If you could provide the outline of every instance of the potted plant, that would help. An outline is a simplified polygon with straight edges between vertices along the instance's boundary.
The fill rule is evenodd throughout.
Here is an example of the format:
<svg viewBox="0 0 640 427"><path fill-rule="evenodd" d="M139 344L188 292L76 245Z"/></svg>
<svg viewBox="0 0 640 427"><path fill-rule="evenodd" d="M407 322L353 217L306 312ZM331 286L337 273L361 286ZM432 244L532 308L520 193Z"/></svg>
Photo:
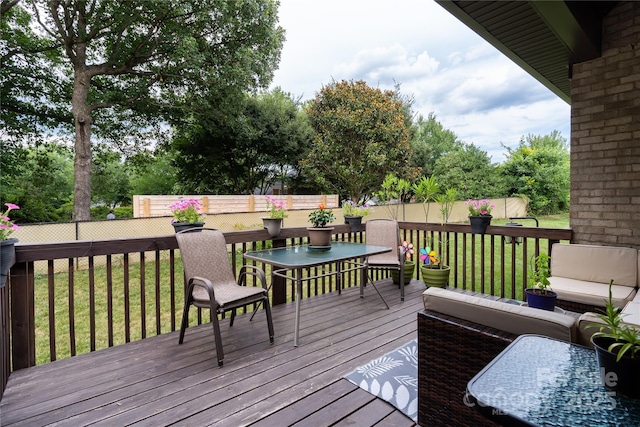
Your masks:
<svg viewBox="0 0 640 427"><path fill-rule="evenodd" d="M621 309L612 304L612 290L613 280L610 280L609 296L605 306L605 312L596 316L605 324L591 324L586 328L600 328L590 339L596 352L596 356L601 373L601 379L605 387L613 391L632 397L640 397L640 332L635 327L622 323Z"/></svg>
<svg viewBox="0 0 640 427"><path fill-rule="evenodd" d="M379 203L384 205L388 211L392 219L398 220L398 209L401 203L404 210L404 203L406 199L408 199L411 193L411 183L405 179L399 178L389 172L386 176L381 186L382 190L375 194Z"/></svg>
<svg viewBox="0 0 640 427"><path fill-rule="evenodd" d="M406 284L410 283L410 282L413 277L415 269L415 263L413 259L413 255L415 254L414 247L413 243L403 241L401 245L398 247L401 255L403 255L402 259L404 265L403 269L404 275L404 283ZM391 276L393 280L393 283L399 285L400 283L399 270L391 270Z"/></svg>
<svg viewBox="0 0 640 427"><path fill-rule="evenodd" d="M436 250L428 246L420 249L420 260L423 262L420 266L421 276L423 281L427 287L439 287L444 288L448 283L450 271L450 267L441 263L441 261Z"/></svg>
<svg viewBox="0 0 640 427"><path fill-rule="evenodd" d="M449 275L451 268L443 263L438 255L438 246L441 252L448 249L445 241L442 237L444 231L440 231L438 237L433 236L432 247L426 246L420 250L420 260L424 262L420 266L420 274L424 283L427 287L435 287L444 288L449 282ZM423 198L427 194L440 205L440 224L444 227L448 220L458 193L455 188L450 188L442 194L437 194L438 187L435 181L424 183L427 193L421 192ZM426 209L425 215L429 212Z"/></svg>
<svg viewBox="0 0 640 427"><path fill-rule="evenodd" d="M176 232L192 228L202 228L204 225L204 220L205 215L200 213L201 207L201 203L197 200L192 198L188 199L184 199L181 197L179 201L170 206L173 216L173 218L171 222Z"/></svg>
<svg viewBox="0 0 640 427"><path fill-rule="evenodd" d="M465 203L469 210L469 217L472 233L477 234L484 234L488 225L490 224L492 218L491 211L495 207L489 199L474 200L468 199Z"/></svg>
<svg viewBox="0 0 640 427"><path fill-rule="evenodd" d="M0 214L0 289L5 286L9 270L15 262L15 245L18 241L18 239L9 237L13 232L20 229L20 227L10 220L8 215L10 211L20 209L17 205L10 203L4 204L7 208L4 212Z"/></svg>
<svg viewBox="0 0 640 427"><path fill-rule="evenodd" d="M345 223L349 224L352 232L357 232L361 231L362 218L370 214L372 210L368 204L364 204L356 203L351 200L342 200L342 209L343 215L345 219Z"/></svg>
<svg viewBox="0 0 640 427"><path fill-rule="evenodd" d="M262 218L263 222L263 226L268 232L271 237L277 237L280 233L282 225L283 219L287 217L288 215L286 211L286 201L278 200L266 194L267 204L267 212L269 212L269 216Z"/></svg>
<svg viewBox="0 0 640 427"><path fill-rule="evenodd" d="M529 287L525 291L527 298L527 303L529 307L542 309L550 311L554 311L557 297L557 293L550 289L550 282L548 279L550 275L550 270L549 265L550 257L546 254L539 254L538 256L532 257L531 266L528 279L529 283Z"/></svg>
<svg viewBox="0 0 640 427"><path fill-rule="evenodd" d="M327 224L333 222L335 218L332 210L325 208L324 204L320 204L316 210L312 211L309 215L309 219L313 226L308 228L307 227L309 238L309 244L311 248L319 250L326 250L330 249L332 232L335 228L331 227L327 227Z"/></svg>

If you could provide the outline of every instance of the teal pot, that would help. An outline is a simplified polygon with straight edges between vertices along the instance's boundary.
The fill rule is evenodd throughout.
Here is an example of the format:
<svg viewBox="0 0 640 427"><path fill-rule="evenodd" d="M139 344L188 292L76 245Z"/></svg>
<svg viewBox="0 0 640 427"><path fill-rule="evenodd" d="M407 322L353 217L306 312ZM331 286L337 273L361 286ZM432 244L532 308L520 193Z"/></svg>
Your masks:
<svg viewBox="0 0 640 427"><path fill-rule="evenodd" d="M279 236L281 231L283 220L282 218L272 218L264 217L263 219L262 217L264 229L266 229L271 238Z"/></svg>
<svg viewBox="0 0 640 427"><path fill-rule="evenodd" d="M332 232L335 229L332 227L310 227L306 229L308 230L309 245L316 248L329 248L331 244Z"/></svg>
<svg viewBox="0 0 640 427"><path fill-rule="evenodd" d="M176 233L186 230L192 229L194 228L198 229L202 229L203 228L205 223L203 222L187 223L189 222L173 222L172 224L174 228ZM202 230L197 230L200 231Z"/></svg>
<svg viewBox="0 0 640 427"><path fill-rule="evenodd" d="M591 341L595 350L599 368L600 368L600 377L605 387L617 394L621 394L631 398L636 398L640 397L640 358L633 358L629 357L630 351L617 362L617 353L608 351L609 346L616 341L612 338L597 336L592 336Z"/></svg>
<svg viewBox="0 0 640 427"><path fill-rule="evenodd" d="M481 216L469 216L471 226L471 230L473 234L485 234L487 228L490 224L492 217L491 215L485 215Z"/></svg>
<svg viewBox="0 0 640 427"><path fill-rule="evenodd" d="M541 309L554 312L557 298L557 293L553 291L549 290L545 290L544 292L539 289L533 288L525 289L527 304L530 307Z"/></svg>
<svg viewBox="0 0 640 427"><path fill-rule="evenodd" d="M345 224L349 224L352 233L353 232L360 232L361 230L362 220L363 216L345 216Z"/></svg>
<svg viewBox="0 0 640 427"><path fill-rule="evenodd" d="M441 265L424 264L420 266L421 277L423 281L427 287L436 287L443 288L447 286L449 279L450 271L450 267L445 265L439 266Z"/></svg>
<svg viewBox="0 0 640 427"><path fill-rule="evenodd" d="M0 288L2 288L6 285L6 281L9 273L10 268L14 265L15 261L15 245L18 241L18 238L13 238L0 241Z"/></svg>
<svg viewBox="0 0 640 427"><path fill-rule="evenodd" d="M414 275L415 269L415 261L405 261L404 266L404 283L405 285L409 284L412 279ZM398 285L400 284L399 275L399 270L391 270L391 276L393 280L393 283Z"/></svg>

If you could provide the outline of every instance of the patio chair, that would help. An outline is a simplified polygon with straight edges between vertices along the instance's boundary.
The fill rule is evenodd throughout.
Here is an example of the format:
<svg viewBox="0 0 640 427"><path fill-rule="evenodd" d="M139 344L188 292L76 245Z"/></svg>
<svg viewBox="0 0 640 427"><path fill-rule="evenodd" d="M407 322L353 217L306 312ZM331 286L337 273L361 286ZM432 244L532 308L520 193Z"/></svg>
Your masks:
<svg viewBox="0 0 640 427"><path fill-rule="evenodd" d="M366 260L367 269L378 269L395 270L399 271L399 276L401 301L404 301L404 264L398 249L400 245L400 234L398 222L396 220L384 219L378 219L374 220L370 220L366 222L366 243L371 245L386 246L394 249L390 252L372 256ZM368 276L370 282L373 284L373 280Z"/></svg>
<svg viewBox="0 0 640 427"><path fill-rule="evenodd" d="M237 308L260 302L264 304L267 320L270 342L274 342L274 332L265 274L262 269L254 266L246 265L241 268L237 283L234 276L229 259L225 238L219 230L204 228L202 232L191 230L186 230L176 234L176 238L179 246L188 286L185 296L185 302L178 344L182 344L188 323L188 317L190 306L210 309L211 322L213 326L218 365L222 366L224 357L218 315L231 310L230 326L233 326ZM247 286L247 276L255 276L263 287Z"/></svg>

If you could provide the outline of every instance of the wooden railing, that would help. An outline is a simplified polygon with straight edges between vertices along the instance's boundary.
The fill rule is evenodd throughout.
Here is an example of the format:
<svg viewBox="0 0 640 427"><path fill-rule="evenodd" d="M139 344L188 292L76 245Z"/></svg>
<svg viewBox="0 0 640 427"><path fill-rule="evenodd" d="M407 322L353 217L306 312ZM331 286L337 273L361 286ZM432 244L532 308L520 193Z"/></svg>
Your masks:
<svg viewBox="0 0 640 427"><path fill-rule="evenodd" d="M0 344L2 363L2 390L11 371L58 359L60 354L72 356L176 330L183 305L185 284L175 235L140 238L16 245L16 263L11 270L9 284L0 291L0 315L2 322L2 337ZM513 298L522 298L528 263L519 261L548 250L554 242L571 240L571 230L522 227L490 226L486 235L473 235L468 224L441 224L400 222L401 236L418 248L433 244L442 256L443 262L451 267L449 286ZM242 260L242 253L272 245L277 247L305 243L307 233L304 227L283 229L280 238L270 241L266 230L225 232L232 263L236 269ZM336 291L335 276L306 282L303 298ZM285 303L293 294L293 284L275 278L270 296L274 305ZM365 242L365 233L351 233L347 225L336 225L334 240ZM360 282L352 271L342 281L344 287L355 286ZM197 324L203 321L203 315L198 311ZM504 235L512 237L512 243L505 243ZM417 268L414 278L419 279L421 274ZM269 277L269 267L262 265Z"/></svg>

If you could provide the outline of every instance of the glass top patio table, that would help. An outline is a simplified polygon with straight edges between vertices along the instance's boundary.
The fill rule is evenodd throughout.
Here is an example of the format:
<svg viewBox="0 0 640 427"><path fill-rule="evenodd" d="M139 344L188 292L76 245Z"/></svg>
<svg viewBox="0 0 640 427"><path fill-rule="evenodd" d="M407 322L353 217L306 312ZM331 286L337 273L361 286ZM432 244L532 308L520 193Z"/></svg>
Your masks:
<svg viewBox="0 0 640 427"><path fill-rule="evenodd" d="M349 242L332 242L330 250L315 250L307 245L293 246L255 251L249 251L244 254L245 258L273 265L277 267L288 268L312 267L318 265L356 258L365 257L391 251L392 249L388 247Z"/></svg>
<svg viewBox="0 0 640 427"><path fill-rule="evenodd" d="M522 335L515 340L468 383L466 404L476 408L493 420L503 425L528 426L640 426L640 400L626 397L607 390L602 384L594 350L583 346L537 335Z"/></svg>
<svg viewBox="0 0 640 427"><path fill-rule="evenodd" d="M248 251L243 255L247 259L268 264L280 269L272 271L272 274L296 281L294 336L294 346L298 346L299 337L300 309L302 290L302 282L310 278L303 278L303 269L325 264L336 263L337 271L328 273L323 273L312 278L333 274L337 277L339 293L341 288L341 272L367 268L365 263L350 262L354 267L348 270L341 270L340 262L360 258L365 258L369 256L392 251L390 247L372 245L350 242L332 242L330 250L318 250L308 245L293 246L255 251ZM364 283L365 274L361 274L361 290ZM287 271L291 271L293 276L287 275Z"/></svg>

